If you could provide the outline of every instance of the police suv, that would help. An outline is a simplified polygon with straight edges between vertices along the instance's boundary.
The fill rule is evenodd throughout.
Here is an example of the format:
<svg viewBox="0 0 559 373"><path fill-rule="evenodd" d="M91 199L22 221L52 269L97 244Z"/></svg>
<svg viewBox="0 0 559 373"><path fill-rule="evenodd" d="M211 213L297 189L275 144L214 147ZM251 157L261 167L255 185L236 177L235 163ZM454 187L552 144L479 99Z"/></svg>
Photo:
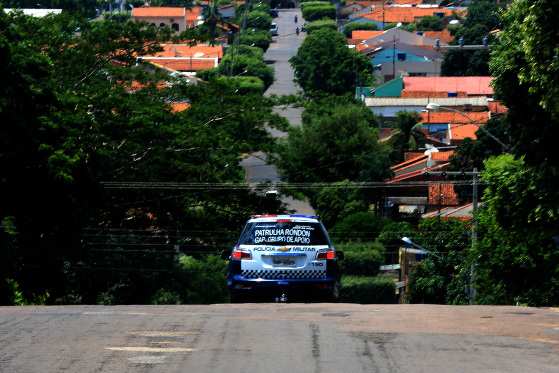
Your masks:
<svg viewBox="0 0 559 373"><path fill-rule="evenodd" d="M244 301L256 295L274 296L276 300L286 301L288 295L302 295L306 298L315 298L319 295L330 300L335 300L339 297L340 275L338 269L338 259L341 259L342 253L337 254L323 225L316 216L298 215L255 215L248 221L237 243L230 254L227 282L233 302Z"/></svg>

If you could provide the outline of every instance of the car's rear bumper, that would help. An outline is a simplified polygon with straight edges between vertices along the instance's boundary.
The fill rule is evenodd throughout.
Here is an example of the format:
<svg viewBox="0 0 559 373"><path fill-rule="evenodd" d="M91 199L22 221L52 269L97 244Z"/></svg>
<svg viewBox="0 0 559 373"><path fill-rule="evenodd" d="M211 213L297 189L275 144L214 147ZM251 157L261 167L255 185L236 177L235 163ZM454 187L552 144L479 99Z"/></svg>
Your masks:
<svg viewBox="0 0 559 373"><path fill-rule="evenodd" d="M258 296L264 296L276 293L281 293L287 291L292 295L298 294L308 296L328 294L332 292L339 280L335 277L327 277L319 279L249 279L245 278L241 275L230 275L227 280L227 284L230 291L238 294L242 294Z"/></svg>

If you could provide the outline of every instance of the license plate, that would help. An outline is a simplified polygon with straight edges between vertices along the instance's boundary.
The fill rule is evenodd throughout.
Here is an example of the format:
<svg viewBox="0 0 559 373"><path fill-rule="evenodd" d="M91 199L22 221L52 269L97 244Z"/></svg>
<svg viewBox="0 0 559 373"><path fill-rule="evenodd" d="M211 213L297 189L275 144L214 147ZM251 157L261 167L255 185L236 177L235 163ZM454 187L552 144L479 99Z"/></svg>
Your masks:
<svg viewBox="0 0 559 373"><path fill-rule="evenodd" d="M277 256L279 257L273 257L272 259L272 263L277 266L294 266L296 263L294 258Z"/></svg>

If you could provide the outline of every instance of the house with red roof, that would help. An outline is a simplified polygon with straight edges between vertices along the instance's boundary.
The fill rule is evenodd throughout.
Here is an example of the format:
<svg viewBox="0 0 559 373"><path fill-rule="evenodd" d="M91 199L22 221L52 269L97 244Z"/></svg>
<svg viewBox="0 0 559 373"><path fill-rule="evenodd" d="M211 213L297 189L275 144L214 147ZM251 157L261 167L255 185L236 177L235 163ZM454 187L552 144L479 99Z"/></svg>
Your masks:
<svg viewBox="0 0 559 373"><path fill-rule="evenodd" d="M354 45L355 49L359 52L368 56L375 69L375 74L380 81L386 82L402 74L418 76L439 76L443 57L442 53L436 48L437 39L431 39L421 35L407 31L398 27L395 27L387 30L369 32L356 30L352 35L354 43L356 38L370 36L366 39Z"/></svg>
<svg viewBox="0 0 559 373"><path fill-rule="evenodd" d="M425 17L429 17L433 16L442 18L456 16L465 16L467 12L467 8L457 7L453 8L428 6L410 6L408 3L408 6L393 6L375 7L372 12L365 14L360 14L354 17L350 17L353 22L367 22L376 24L380 29L384 29L387 24L396 24L400 23L404 24L415 23Z"/></svg>
<svg viewBox="0 0 559 373"><path fill-rule="evenodd" d="M403 79L403 88L401 93L401 97L473 97L477 96L492 97L494 93L491 83L492 79L490 76L470 76L448 77L417 77L405 76Z"/></svg>
<svg viewBox="0 0 559 373"><path fill-rule="evenodd" d="M132 8L132 18L136 21L149 23L155 26L162 27L168 27L177 32L181 32L189 28L195 27L203 23L202 8L199 6L195 6L191 8L179 7L155 7L145 6L145 7Z"/></svg>
<svg viewBox="0 0 559 373"><path fill-rule="evenodd" d="M196 75L197 71L208 70L217 67L223 56L223 47L220 45L211 46L206 44L191 45L187 44L161 44L163 50L152 55L143 56L139 57L139 60L147 62L157 67L174 72L178 72L182 74L191 76Z"/></svg>
<svg viewBox="0 0 559 373"><path fill-rule="evenodd" d="M390 194L386 199L386 205L391 212L391 215L414 214L418 216L432 210L448 206L456 206L460 204L459 197L454 189L454 185L444 180L440 176L428 175L433 171L443 171L449 167L453 151L445 151L432 147L424 152L408 152L404 161L391 167L394 176L386 181L387 184L402 184L397 188L389 188Z"/></svg>
<svg viewBox="0 0 559 373"><path fill-rule="evenodd" d="M491 117L491 112L487 111L477 112L444 112L446 111L436 112L427 111L420 113L421 121L421 131L425 134L426 138L434 143L449 145L457 145L467 138L473 139L477 139L476 133L480 126L485 125Z"/></svg>

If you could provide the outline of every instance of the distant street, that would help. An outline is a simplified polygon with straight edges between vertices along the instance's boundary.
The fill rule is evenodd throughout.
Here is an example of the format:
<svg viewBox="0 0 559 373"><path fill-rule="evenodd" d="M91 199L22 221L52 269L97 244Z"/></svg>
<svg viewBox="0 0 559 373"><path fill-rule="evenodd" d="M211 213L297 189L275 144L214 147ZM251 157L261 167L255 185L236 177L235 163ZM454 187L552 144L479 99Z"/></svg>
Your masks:
<svg viewBox="0 0 559 373"><path fill-rule="evenodd" d="M485 372L528 373L557 373L559 365L559 309L543 309L516 307L407 305L309 304L246 304L242 305L179 306L72 306L50 307L0 307L0 372L13 373L44 372L176 372L277 373L292 372L333 373L374 372L476 373Z"/></svg>
<svg viewBox="0 0 559 373"><path fill-rule="evenodd" d="M294 77L293 71L288 60L295 55L306 34L301 32L297 37L295 27L301 28L303 21L300 9L286 9L279 12L279 17L272 19L278 25L279 36L273 38L274 42L270 46L264 57L266 61L273 62L273 67L275 71L275 81L266 92L265 96L276 95L287 95L299 93L300 89L293 81ZM245 170L246 180L250 182L281 181L276 166L266 163L266 154L259 152L251 155L244 159L241 164ZM301 125L302 108L286 107L288 108L275 108L276 112L283 116L293 125ZM284 198L283 201L287 204L288 208L298 213L313 214L314 210L308 203L290 198ZM279 138L285 137L287 133L271 129L272 136ZM295 14L298 18L298 24L294 23Z"/></svg>

